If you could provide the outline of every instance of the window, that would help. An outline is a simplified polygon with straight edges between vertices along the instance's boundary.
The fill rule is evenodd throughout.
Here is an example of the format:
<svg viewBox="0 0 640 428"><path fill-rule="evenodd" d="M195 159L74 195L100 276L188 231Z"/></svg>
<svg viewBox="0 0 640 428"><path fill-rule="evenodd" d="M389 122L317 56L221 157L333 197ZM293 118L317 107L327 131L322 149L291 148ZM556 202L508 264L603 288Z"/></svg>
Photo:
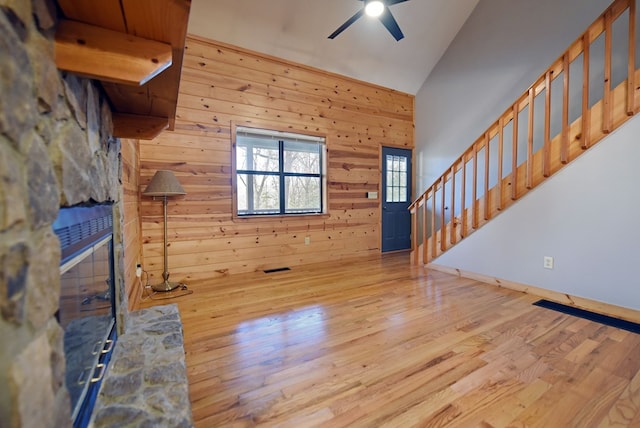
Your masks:
<svg viewBox="0 0 640 428"><path fill-rule="evenodd" d="M408 202L408 194L407 190L408 182L407 158L403 156L391 155L386 155L386 169L387 173L386 186L386 202Z"/></svg>
<svg viewBox="0 0 640 428"><path fill-rule="evenodd" d="M235 182L237 216L310 214L325 213L325 189L326 185L325 170L325 139L320 137L244 127L237 127L235 146Z"/></svg>

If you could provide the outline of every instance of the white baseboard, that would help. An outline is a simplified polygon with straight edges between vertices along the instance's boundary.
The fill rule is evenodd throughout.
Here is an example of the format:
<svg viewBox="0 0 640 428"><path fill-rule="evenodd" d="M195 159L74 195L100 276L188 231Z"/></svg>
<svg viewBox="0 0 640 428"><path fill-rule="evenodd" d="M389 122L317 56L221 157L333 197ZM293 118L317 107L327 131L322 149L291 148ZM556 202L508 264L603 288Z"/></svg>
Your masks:
<svg viewBox="0 0 640 428"><path fill-rule="evenodd" d="M526 293L567 305L623 319L634 322L640 323L640 311L635 310L588 299L546 289L480 274L440 265L433 263L429 263L425 265L426 268L458 276L501 287Z"/></svg>

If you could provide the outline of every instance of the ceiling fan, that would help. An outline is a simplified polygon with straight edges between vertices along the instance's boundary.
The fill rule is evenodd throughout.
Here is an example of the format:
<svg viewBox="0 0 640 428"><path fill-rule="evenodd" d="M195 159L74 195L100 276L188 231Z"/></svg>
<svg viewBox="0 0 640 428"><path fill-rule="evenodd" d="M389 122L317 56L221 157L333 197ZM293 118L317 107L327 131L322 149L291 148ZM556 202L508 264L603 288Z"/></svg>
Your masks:
<svg viewBox="0 0 640 428"><path fill-rule="evenodd" d="M408 1L410 0L358 0L364 2L364 7L351 17L330 35L328 37L329 39L333 39L361 17L365 12L371 16L377 17L397 41L401 40L404 36L397 22L390 11L389 6Z"/></svg>

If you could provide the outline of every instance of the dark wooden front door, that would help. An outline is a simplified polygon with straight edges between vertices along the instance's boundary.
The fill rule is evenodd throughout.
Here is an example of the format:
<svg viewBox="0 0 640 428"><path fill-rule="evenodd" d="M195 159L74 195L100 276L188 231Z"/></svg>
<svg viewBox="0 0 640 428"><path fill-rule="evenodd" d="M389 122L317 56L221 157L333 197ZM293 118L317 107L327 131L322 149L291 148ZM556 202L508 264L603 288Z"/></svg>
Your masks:
<svg viewBox="0 0 640 428"><path fill-rule="evenodd" d="M408 210L411 200L411 164L412 154L411 150L387 147L383 147L382 152L382 252L403 250L411 248L411 216Z"/></svg>

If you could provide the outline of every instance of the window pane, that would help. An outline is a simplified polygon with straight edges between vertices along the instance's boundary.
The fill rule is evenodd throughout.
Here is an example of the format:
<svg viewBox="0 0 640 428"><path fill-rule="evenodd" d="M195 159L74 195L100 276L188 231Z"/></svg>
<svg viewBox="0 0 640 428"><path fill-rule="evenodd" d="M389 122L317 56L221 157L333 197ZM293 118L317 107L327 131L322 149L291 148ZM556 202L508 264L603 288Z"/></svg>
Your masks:
<svg viewBox="0 0 640 428"><path fill-rule="evenodd" d="M321 189L319 177L291 177L285 177L285 213L308 212L320 212L321 208Z"/></svg>
<svg viewBox="0 0 640 428"><path fill-rule="evenodd" d="M316 143L306 143L300 142L284 141L284 172L302 173L311 174L321 174L320 154L320 150L322 146Z"/></svg>
<svg viewBox="0 0 640 428"><path fill-rule="evenodd" d="M248 168L247 147L245 146L237 146L236 151L236 169L239 170L247 170Z"/></svg>
<svg viewBox="0 0 640 428"><path fill-rule="evenodd" d="M405 172L401 172L400 175L398 184L401 186L407 186L407 173Z"/></svg>
<svg viewBox="0 0 640 428"><path fill-rule="evenodd" d="M279 180L277 176L267 175L258 175L238 174L237 186L238 202L238 215L257 214L271 214L279 212Z"/></svg>
<svg viewBox="0 0 640 428"><path fill-rule="evenodd" d="M399 157L399 170L403 172L406 172L407 170L407 158L405 157Z"/></svg>
<svg viewBox="0 0 640 428"><path fill-rule="evenodd" d="M237 206L238 212L246 213L249 207L248 186L249 180L247 174L238 174L236 186L237 186Z"/></svg>
<svg viewBox="0 0 640 428"><path fill-rule="evenodd" d="M386 194L386 202L394 202L393 195L393 190L395 183L395 173L394 175L395 167L395 156L387 155L387 171Z"/></svg>
<svg viewBox="0 0 640 428"><path fill-rule="evenodd" d="M254 194L253 198L254 204L253 213L271 213L279 211L279 181L277 176L255 175L253 176Z"/></svg>
<svg viewBox="0 0 640 428"><path fill-rule="evenodd" d="M237 161L236 165L238 170L277 172L279 169L279 141L266 139L262 140L256 138L238 137L236 152Z"/></svg>
<svg viewBox="0 0 640 428"><path fill-rule="evenodd" d="M400 195L399 188L395 187L393 189L393 202L399 202L400 200Z"/></svg>
<svg viewBox="0 0 640 428"><path fill-rule="evenodd" d="M408 201L407 192L407 187L401 187L400 190L400 198L399 202L406 202Z"/></svg>

